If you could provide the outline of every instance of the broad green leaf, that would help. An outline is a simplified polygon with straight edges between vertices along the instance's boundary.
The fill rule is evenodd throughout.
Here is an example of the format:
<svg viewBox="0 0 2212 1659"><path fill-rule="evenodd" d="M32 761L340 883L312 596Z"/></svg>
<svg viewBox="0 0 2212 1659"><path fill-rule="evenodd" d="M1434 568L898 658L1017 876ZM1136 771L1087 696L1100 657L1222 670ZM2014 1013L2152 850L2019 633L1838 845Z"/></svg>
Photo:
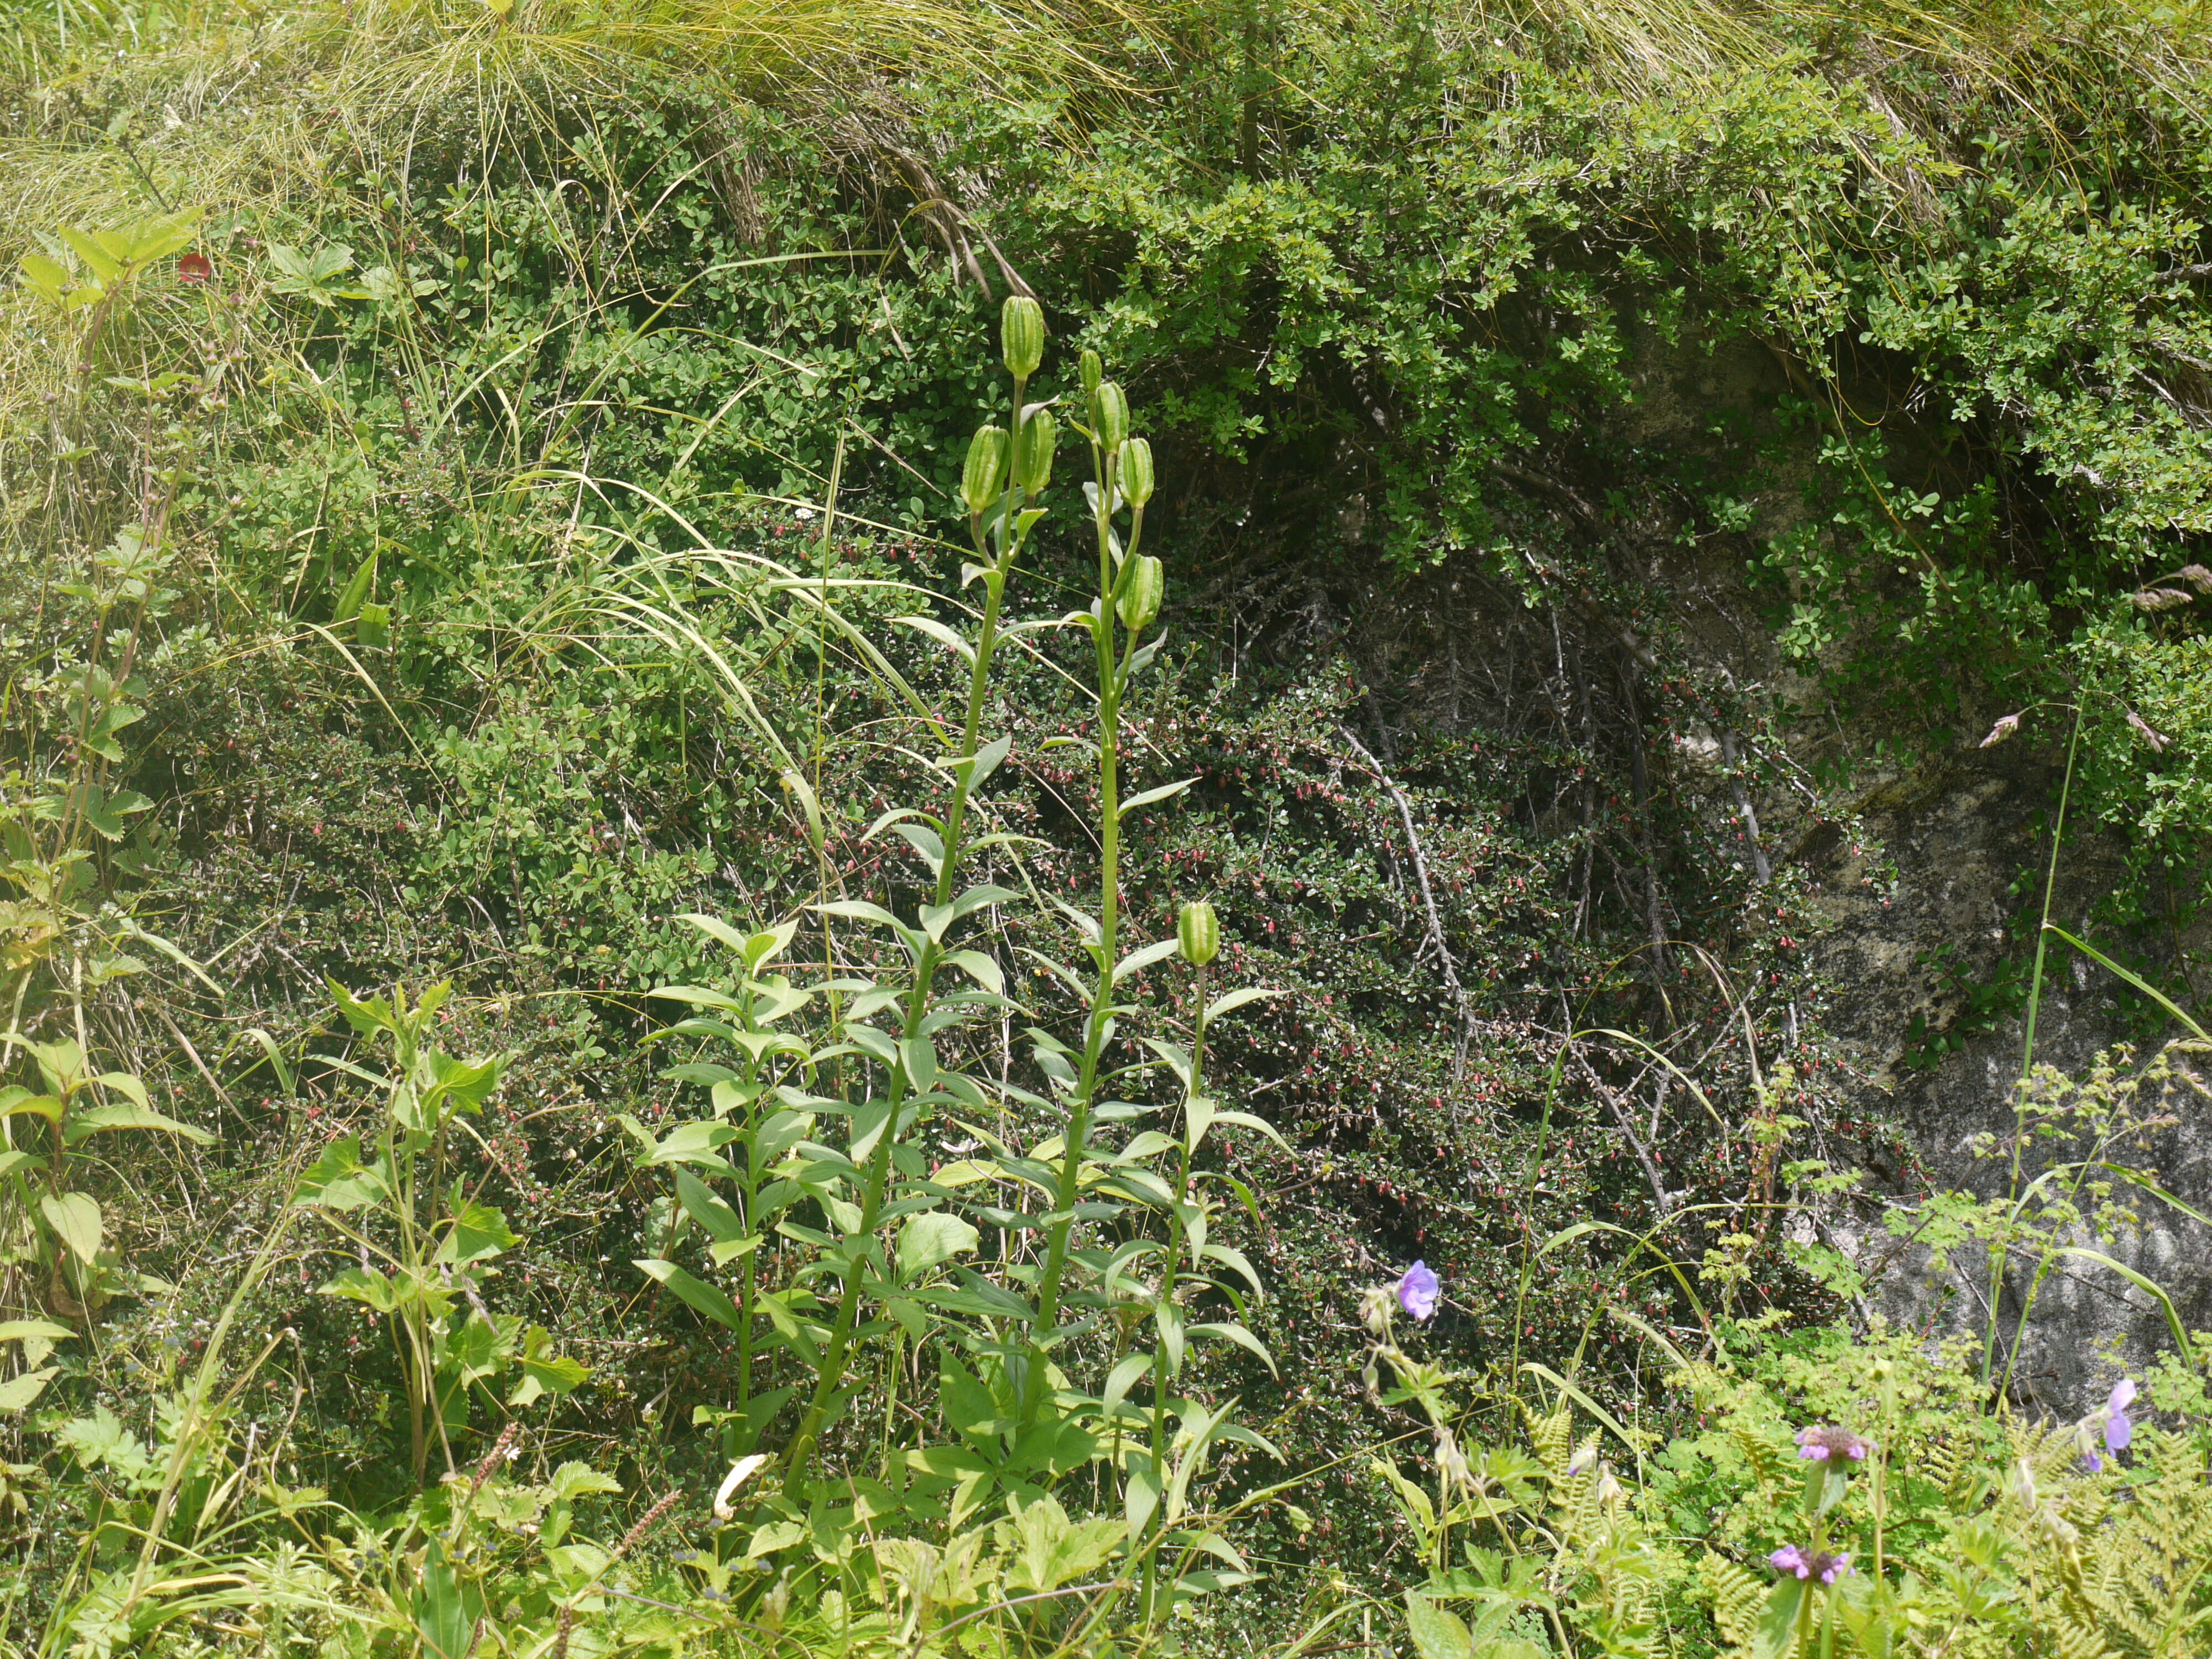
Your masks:
<svg viewBox="0 0 2212 1659"><path fill-rule="evenodd" d="M64 228L59 231L60 239L82 258L102 284L112 284L123 271L123 262L113 254L93 234L74 228Z"/></svg>
<svg viewBox="0 0 2212 1659"><path fill-rule="evenodd" d="M343 1271L319 1288L320 1293L359 1301L377 1312L390 1314L398 1310L402 1300L398 1283L386 1273L356 1267Z"/></svg>
<svg viewBox="0 0 2212 1659"><path fill-rule="evenodd" d="M348 1135L331 1142L303 1175L293 1202L343 1212L386 1198L391 1190L382 1166L364 1166L360 1163L358 1137Z"/></svg>
<svg viewBox="0 0 2212 1659"><path fill-rule="evenodd" d="M899 1233L896 1254L896 1272L902 1280L912 1279L958 1256L973 1252L981 1238L977 1229L963 1218L945 1211L931 1211L909 1217Z"/></svg>
<svg viewBox="0 0 2212 1659"><path fill-rule="evenodd" d="M1792 1576L1782 1577L1774 1586L1761 1615L1756 1651L1760 1659L1779 1659L1793 1651L1799 1612L1807 1588L1807 1582Z"/></svg>
<svg viewBox="0 0 2212 1659"><path fill-rule="evenodd" d="M1252 1129L1263 1134L1285 1151L1289 1150L1286 1142L1273 1125L1253 1115L1237 1111L1217 1111L1212 1114L1212 1123Z"/></svg>
<svg viewBox="0 0 2212 1659"><path fill-rule="evenodd" d="M711 1121L696 1121L678 1125L658 1140L641 1161L648 1164L687 1164L726 1178L734 1178L738 1171L718 1153L718 1150L742 1139L742 1131L730 1124Z"/></svg>
<svg viewBox="0 0 2212 1659"><path fill-rule="evenodd" d="M1109 1375L1102 1398L1102 1407L1110 1416L1114 1407L1152 1367L1153 1357L1149 1353L1133 1353L1126 1356L1117 1363Z"/></svg>
<svg viewBox="0 0 2212 1659"><path fill-rule="evenodd" d="M551 1352L551 1338L544 1327L532 1325L526 1334L519 1363L524 1377L509 1399L509 1405L525 1407L544 1395L562 1398L587 1380L590 1372L579 1360ZM618 1491L618 1485L603 1476L593 1478L605 1483L574 1490Z"/></svg>
<svg viewBox="0 0 2212 1659"><path fill-rule="evenodd" d="M109 1091L120 1094L140 1107L150 1109L150 1097L143 1083L137 1077L127 1073L113 1072L100 1075L93 1080Z"/></svg>
<svg viewBox="0 0 2212 1659"><path fill-rule="evenodd" d="M1467 1626L1457 1616L1440 1607L1415 1591L1406 1592L1408 1628L1419 1659L1472 1659L1472 1639Z"/></svg>
<svg viewBox="0 0 2212 1659"><path fill-rule="evenodd" d="M0 1341L20 1340L36 1339L52 1341L73 1337L77 1334L70 1328L37 1318L0 1322Z"/></svg>
<svg viewBox="0 0 2212 1659"><path fill-rule="evenodd" d="M433 1260L442 1265L462 1266L497 1257L520 1242L498 1210L469 1201L452 1218L451 1226Z"/></svg>
<svg viewBox="0 0 2212 1659"><path fill-rule="evenodd" d="M36 1401L50 1382L58 1372L58 1368L50 1366L21 1374L0 1384L0 1416L18 1415Z"/></svg>
<svg viewBox="0 0 2212 1659"><path fill-rule="evenodd" d="M911 615L891 617L890 621L923 634L951 650L963 662L972 666L975 655L975 647L947 625L933 618Z"/></svg>
<svg viewBox="0 0 2212 1659"><path fill-rule="evenodd" d="M59 1098L50 1095L36 1095L19 1085L9 1085L0 1092L0 1116L19 1115L40 1116L51 1122L59 1121L63 1111L63 1103Z"/></svg>
<svg viewBox="0 0 2212 1659"><path fill-rule="evenodd" d="M756 1530L748 1546L747 1559L755 1559L771 1552L803 1542L811 1535L805 1522L793 1520L781 1520L768 1523Z"/></svg>
<svg viewBox="0 0 2212 1659"><path fill-rule="evenodd" d="M46 1194L40 1199L40 1212L58 1238L85 1265L91 1266L96 1259L102 1236L102 1216L96 1200L83 1193L70 1193L59 1195Z"/></svg>

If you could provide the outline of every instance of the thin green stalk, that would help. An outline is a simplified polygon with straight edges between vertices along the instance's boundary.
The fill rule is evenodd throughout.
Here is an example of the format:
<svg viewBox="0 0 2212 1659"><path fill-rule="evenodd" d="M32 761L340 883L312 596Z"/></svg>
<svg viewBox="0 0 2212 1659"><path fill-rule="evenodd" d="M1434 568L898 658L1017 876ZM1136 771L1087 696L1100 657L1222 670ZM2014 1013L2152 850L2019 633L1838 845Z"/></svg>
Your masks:
<svg viewBox="0 0 2212 1659"><path fill-rule="evenodd" d="M1206 1031L1206 969L1202 963L1194 966L1194 1036L1186 1096L1186 1113L1170 1218L1171 1238L1166 1249L1158 1297L1171 1318L1182 1255L1187 1252L1190 1235L1182 1211L1188 1201L1193 1157L1188 1102L1201 1095ZM1151 1429L1151 1455L1155 1479L1165 1485L1169 1374L1164 1339L1155 1349L1153 1370L1154 1403ZM1141 1620L1149 1627L1155 1615L1157 1550L1144 1557L1139 1603ZM1156 1510L1155 1522L1164 1522Z"/></svg>
<svg viewBox="0 0 2212 1659"><path fill-rule="evenodd" d="M2076 704L2053 832L2025 1024L2021 1068L2016 1088L2014 1133L2011 1150L2007 1200L2016 1201L2019 1194L2033 1050L2045 969L2050 921L2083 713ZM1986 1386L1993 1370L2006 1242L2000 1237L1990 1244L1987 1328L1982 1382Z"/></svg>
<svg viewBox="0 0 2212 1659"><path fill-rule="evenodd" d="M858 1224L851 1234L838 1308L811 1397L786 1455L785 1491L799 1496L822 1427L843 1377L845 1359L857 1322L863 1286L862 1262L872 1246L890 1181L891 1153L910 1083L903 1061L891 1071L884 1119L875 1133ZM1014 422L1000 472L1005 509L997 522L1000 554L993 560L981 514L971 515L970 535L986 561L986 603L975 649L960 756L968 763L975 759L992 654L995 647L1004 586L1021 544L1018 525L1022 494L1014 482L1014 461L1020 439L1024 380L1017 379L1014 389ZM972 763L957 767L953 798L947 811L933 904L941 908L952 899L975 768ZM902 1024L902 1038L916 1038L928 1009L934 975L945 953L937 939L924 936Z"/></svg>
<svg viewBox="0 0 2212 1659"><path fill-rule="evenodd" d="M1118 884L1119 851L1118 711L1131 652L1115 660L1115 570L1112 552L1115 457L1093 445L1101 484L1095 514L1099 562L1099 608L1094 637L1099 686L1098 769L1100 786L1102 890L1097 979L1086 1024L1085 1048L1066 1127L1047 1257L1040 1276L1035 1340L1041 1349L1024 1391L1024 1424L1031 1419L1042 1395L1043 1347L1050 1340L1058 1313L1101 1062L1114 1009L1120 914ZM1138 556L1143 520L1142 507L1133 507L1130 541L1121 562L1128 568Z"/></svg>

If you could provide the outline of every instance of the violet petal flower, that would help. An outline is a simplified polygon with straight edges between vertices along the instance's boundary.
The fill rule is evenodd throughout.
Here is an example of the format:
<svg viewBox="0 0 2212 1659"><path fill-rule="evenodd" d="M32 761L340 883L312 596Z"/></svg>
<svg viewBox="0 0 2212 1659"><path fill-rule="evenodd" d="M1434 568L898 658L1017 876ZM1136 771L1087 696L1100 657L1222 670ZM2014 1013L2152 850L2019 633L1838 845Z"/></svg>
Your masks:
<svg viewBox="0 0 2212 1659"><path fill-rule="evenodd" d="M1802 1460L1826 1462L1834 1456L1855 1462L1863 1462L1872 1447L1870 1443L1856 1434L1838 1426L1831 1425L1801 1429L1795 1437Z"/></svg>
<svg viewBox="0 0 2212 1659"><path fill-rule="evenodd" d="M1399 1281L1396 1291L1398 1300L1407 1313L1417 1321L1425 1322L1433 1316L1440 1292L1440 1280L1421 1261L1416 1261Z"/></svg>
<svg viewBox="0 0 2212 1659"><path fill-rule="evenodd" d="M2123 1377L2112 1389L2105 1413L2104 1438L2107 1450L2117 1452L2130 1447L2132 1437L2132 1424L2125 1411L2136 1397L2136 1386L2130 1378Z"/></svg>
<svg viewBox="0 0 2212 1659"><path fill-rule="evenodd" d="M1851 1571L1848 1552L1809 1551L1793 1543L1776 1550L1767 1559L1775 1570L1802 1580L1817 1577L1822 1584L1830 1585Z"/></svg>

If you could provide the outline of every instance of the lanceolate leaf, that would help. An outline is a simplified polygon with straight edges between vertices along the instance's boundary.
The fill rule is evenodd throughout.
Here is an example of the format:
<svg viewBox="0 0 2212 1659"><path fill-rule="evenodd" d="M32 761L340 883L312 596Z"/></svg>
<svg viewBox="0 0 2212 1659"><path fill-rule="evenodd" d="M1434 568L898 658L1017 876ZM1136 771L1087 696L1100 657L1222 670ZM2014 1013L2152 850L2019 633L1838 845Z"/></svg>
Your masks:
<svg viewBox="0 0 2212 1659"><path fill-rule="evenodd" d="M744 1329L744 1320L736 1305L724 1291L699 1279L678 1265L660 1259L639 1259L633 1265L666 1287L680 1300L733 1332Z"/></svg>
<svg viewBox="0 0 2212 1659"><path fill-rule="evenodd" d="M119 1103L71 1113L64 1126L64 1143L73 1146L93 1134L118 1130L145 1130L173 1134L203 1146L213 1144L216 1137L206 1130L176 1121L140 1105Z"/></svg>

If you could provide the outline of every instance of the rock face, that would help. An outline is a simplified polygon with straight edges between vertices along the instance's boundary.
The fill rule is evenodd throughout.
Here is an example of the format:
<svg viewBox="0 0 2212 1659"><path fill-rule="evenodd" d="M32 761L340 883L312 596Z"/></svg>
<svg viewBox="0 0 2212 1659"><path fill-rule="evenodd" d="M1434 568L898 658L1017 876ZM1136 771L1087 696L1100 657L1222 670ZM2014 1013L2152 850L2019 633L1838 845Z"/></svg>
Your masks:
<svg viewBox="0 0 2212 1659"><path fill-rule="evenodd" d="M2174 1079L2138 1091L2130 1109L2165 1126L2136 1136L2069 1121L2028 1147L2015 1188L2009 1156L1977 1151L2013 1137L2034 948L2063 772L2064 714L2032 714L2021 735L1990 750L1962 749L1905 774L1863 780L1856 806L1862 842L1850 846L1832 825L1802 819L1802 801L1784 795L1755 802L1780 862L1812 866L1832 930L1817 945L1813 966L1832 989L1827 1024L1861 1068L1863 1103L1903 1125L1920 1167L1869 1169L1869 1190L1894 1200L1950 1190L1997 1199L2067 1164L2096 1157L2142 1173L2189 1207L2212 1215L2212 1054L2169 1052ZM2117 1374L2172 1340L2166 1310L2114 1266L2025 1245L2014 1252L1999 1287L1996 1324L2008 1346L2028 1305L2012 1388L2023 1402L2065 1416L2087 1410ZM1791 386L1787 368L1754 344L1686 355L1647 344L1629 434L1637 444L1680 453L1709 449L1719 410L1753 428ZM2037 1014L2033 1060L2071 1078L2086 1078L2104 1052L2136 1045L2122 1073L2141 1073L2176 1024L2100 966L2052 938ZM1829 1234L1874 1275L1868 1305L1899 1325L1980 1339L1989 1326L1989 1258L1976 1246L1936 1270L1925 1247L1899 1244L1870 1200L1835 1217ZM1677 555L1656 574L1704 669L1802 708L1820 706L1819 689L1794 680L1774 656L1759 607L1744 590L1739 549L1687 568ZM2108 1257L2160 1286L2189 1330L2212 1327L2212 1231L2177 1206L2122 1182L2142 1226L2084 1225L2052 1242ZM2051 921L2081 938L2092 937L2091 914L2123 882L2123 848L2081 822L2077 805L2051 890ZM1757 498L1753 538L1771 538L1802 520L1810 449L1784 453ZM1876 732L1809 737L1806 750L1867 752ZM1908 467L1934 443L1892 422L1893 452ZM1869 387L1869 407L1889 401Z"/></svg>
<svg viewBox="0 0 2212 1659"><path fill-rule="evenodd" d="M1914 763L1881 768L1899 732L1834 718L1826 685L1792 672L1771 631L1786 596L1747 586L1748 568L1775 538L1822 520L1810 489L1819 436L1784 428L1775 411L1804 388L1775 355L1741 339L1690 349L1645 342L1632 404L1589 447L1497 469L1505 559L1444 565L1409 580L1283 583L1273 634L1285 665L1348 653L1366 684L1391 688L1389 720L1400 727L1550 733L1561 750L1604 756L1621 798L1650 787L1686 821L1734 827L1749 805L1776 877L1808 876L1827 928L1808 944L1814 978L1827 990L1820 1018L1856 1073L1851 1115L1897 1125L1911 1152L1901 1165L1869 1151L1865 1187L1820 1224L1869 1279L1861 1309L1918 1331L1981 1339L1992 1325L1988 1255L1978 1244L1942 1260L1885 1226L1885 1212L1933 1194L2072 1193L2085 1221L2015 1248L1996 1288L1994 1322L2008 1354L2027 1309L2010 1383L2023 1406L2064 1417L2087 1410L2117 1374L2172 1340L2166 1308L2127 1273L2159 1285L2185 1326L2212 1328L2212 1230L2142 1185L2117 1184L2143 1224L2124 1226L2090 1182L2063 1171L2089 1159L2121 1165L2212 1215L2212 1096L2190 1080L2207 1073L2207 1054L2168 1054L2175 1074L2130 1092L2120 1083L2153 1063L2174 1023L2104 969L2052 937L2036 1018L2034 1060L2055 1072L2036 1096L2046 1106L2112 1050L2115 1069L2069 1115L2040 1124L2014 1176L2011 1156L2030 985L2066 749L2063 711L2031 712L2008 743L1972 746L2006 708L1966 711L1971 731L1904 732ZM2051 921L2080 937L2111 936L2091 919L2125 878L2124 848L2081 817L2077 799L2051 898ZM1727 476L1757 446L1732 530L1706 533L1658 492L1613 487L1654 454L1686 473ZM1944 478L1940 437L1902 416L1884 427L1893 477ZM1602 560L1635 601L1600 601L1545 567L1542 551L1568 544ZM1770 716L1767 775L1793 776L1747 799L1732 781L1761 716ZM1356 495L1316 533L1356 551L1370 531L1369 503ZM1690 912L1650 890L1652 940L1696 935ZM1547 824L1541 780L1530 781L1528 821ZM1893 388L1868 386L1865 405L1898 408ZM1578 455L1632 458L1620 477ZM1649 826L1633 856L1666 858ZM2123 1133L2111 1115L2124 1110L2150 1126ZM1666 666L1647 646L1664 635ZM1655 715L1670 675L1673 702Z"/></svg>
<svg viewBox="0 0 2212 1659"><path fill-rule="evenodd" d="M2007 1150L2014 1132L2032 962L2061 772L2024 748L1975 755L1911 785L1876 792L1866 819L1896 871L1887 898L1837 896L1820 969L1838 988L1834 1029L1858 1049L1923 1162L1920 1172L1877 1171L1881 1188L1901 1196L1928 1188L1999 1198L2051 1173L2055 1189L2076 1186L2066 1166L2097 1158L2135 1170L2195 1209L2212 1211L2212 1097L2200 1092L2205 1055L2178 1051L2166 1055L2173 1073L2112 1103L2112 1121L2063 1118L2027 1148L2016 1189ZM2055 1255L2031 1241L2014 1250L1999 1288L1996 1327L2008 1346L2029 1308L2012 1384L2021 1401L2065 1417L2087 1410L2118 1373L2172 1340L2164 1308L2121 1271L2087 1255ZM2106 969L2053 936L2036 1017L2034 1060L2071 1079L2089 1079L2108 1050L2119 1079L2156 1072L2157 1049L2172 1024ZM1989 1258L1977 1245L1938 1267L1922 1246L1904 1244L1863 1213L1838 1229L1863 1267L1878 1273L1872 1299L1893 1322L1981 1340L1990 1317ZM2140 1214L2141 1229L2093 1224L2062 1231L2049 1242L2108 1257L2160 1286L2189 1329L2212 1325L2212 1231L2177 1206L2122 1182L2116 1192ZM2121 877L2119 848L2095 834L2068 837L2052 894L2051 921L2079 938L2091 932L2090 912ZM2127 1114L2158 1127L2126 1133Z"/></svg>

